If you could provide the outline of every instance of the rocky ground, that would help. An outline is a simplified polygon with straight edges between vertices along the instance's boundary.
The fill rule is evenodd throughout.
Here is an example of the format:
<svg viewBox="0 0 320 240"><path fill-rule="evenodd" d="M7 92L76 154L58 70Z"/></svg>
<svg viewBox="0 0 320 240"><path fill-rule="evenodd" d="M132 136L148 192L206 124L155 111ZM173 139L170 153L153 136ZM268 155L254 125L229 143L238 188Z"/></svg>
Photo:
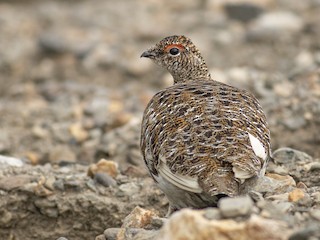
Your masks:
<svg viewBox="0 0 320 240"><path fill-rule="evenodd" d="M309 0L295 2L284 0L215 1L211 0L193 1L189 0L165 1L120 0L116 1L51 1L47 0L9 1L0 0L0 204L0 239L142 239L212 239L207 236L214 236L218 239L319 239L320 213L320 37L320 0ZM146 173L139 149L140 119L147 102L156 91L172 84L170 76L147 60L138 58L144 50L162 38L174 34L184 34L192 38L203 54L215 79L253 92L259 99L266 113L271 130L272 142L275 157L275 162L270 163L267 176L250 192L250 197L222 200L218 207L199 211L183 210L164 220L168 202Z"/></svg>

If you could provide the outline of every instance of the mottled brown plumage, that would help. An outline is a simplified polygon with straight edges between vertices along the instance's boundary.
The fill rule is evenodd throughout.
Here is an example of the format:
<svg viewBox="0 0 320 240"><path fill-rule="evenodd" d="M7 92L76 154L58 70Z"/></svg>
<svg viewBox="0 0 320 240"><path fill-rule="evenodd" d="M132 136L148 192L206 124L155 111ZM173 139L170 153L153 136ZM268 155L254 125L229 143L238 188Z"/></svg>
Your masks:
<svg viewBox="0 0 320 240"><path fill-rule="evenodd" d="M218 198L223 195L234 196L242 194L242 190L247 183L264 174L267 162L270 157L270 138L265 116L256 98L248 92L213 80L199 51L189 39L183 36L172 36L163 39L155 46L144 52L141 56L150 58L159 65L166 68L172 75L174 79L174 85L157 93L150 101L144 113L141 134L141 150L147 166L152 176L169 199L171 210L187 207L199 208L216 205Z"/></svg>

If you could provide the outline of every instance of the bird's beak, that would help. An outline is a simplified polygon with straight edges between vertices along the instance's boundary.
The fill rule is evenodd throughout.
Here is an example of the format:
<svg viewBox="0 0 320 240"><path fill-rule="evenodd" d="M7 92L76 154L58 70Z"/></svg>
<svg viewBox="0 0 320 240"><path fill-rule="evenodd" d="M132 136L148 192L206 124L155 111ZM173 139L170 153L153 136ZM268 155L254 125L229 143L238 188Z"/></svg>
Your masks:
<svg viewBox="0 0 320 240"><path fill-rule="evenodd" d="M140 57L152 58L156 57L155 51L154 53L152 50L148 50L144 52L143 52Z"/></svg>

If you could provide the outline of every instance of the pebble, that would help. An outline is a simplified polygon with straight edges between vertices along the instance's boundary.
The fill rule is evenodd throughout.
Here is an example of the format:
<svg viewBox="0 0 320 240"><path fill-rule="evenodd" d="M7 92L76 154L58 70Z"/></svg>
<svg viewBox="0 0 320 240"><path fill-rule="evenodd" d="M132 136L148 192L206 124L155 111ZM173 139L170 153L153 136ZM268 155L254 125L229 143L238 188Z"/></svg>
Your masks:
<svg viewBox="0 0 320 240"><path fill-rule="evenodd" d="M267 12L259 16L251 25L249 29L248 36L250 40L278 40L282 37L288 37L285 35L289 35L301 31L304 25L303 20L297 15L291 12L283 11L276 11L272 12Z"/></svg>
<svg viewBox="0 0 320 240"><path fill-rule="evenodd" d="M211 220L217 220L221 219L221 214L219 209L217 208L206 208L204 213L203 215L206 219Z"/></svg>
<svg viewBox="0 0 320 240"><path fill-rule="evenodd" d="M302 152L298 150L286 147L284 148L280 148L273 152L273 157L276 163L287 164L293 164L296 162L308 162L312 161L312 157L304 152Z"/></svg>
<svg viewBox="0 0 320 240"><path fill-rule="evenodd" d="M268 173L263 177L258 179L256 183L252 188L251 190L265 194L266 197L277 194L280 194L288 192L296 186L296 184L294 180L291 176L288 175L284 176L281 175Z"/></svg>
<svg viewBox="0 0 320 240"><path fill-rule="evenodd" d="M17 167L22 167L24 164L22 160L16 158L0 155L0 167L6 166L7 165Z"/></svg>
<svg viewBox="0 0 320 240"><path fill-rule="evenodd" d="M104 159L101 159L98 163L90 165L90 166L88 169L87 175L91 177L94 177L95 174L100 173L105 173L114 178L116 178L119 172L117 163L113 161Z"/></svg>
<svg viewBox="0 0 320 240"><path fill-rule="evenodd" d="M128 196L132 196L134 194L138 193L140 190L142 188L135 183L131 182L132 183L126 183L119 186L119 189Z"/></svg>
<svg viewBox="0 0 320 240"><path fill-rule="evenodd" d="M71 125L70 124L69 130L73 138L79 143L80 143L86 140L89 136L89 134L87 130L85 130L81 124L82 123L75 123Z"/></svg>
<svg viewBox="0 0 320 240"><path fill-rule="evenodd" d="M122 228L143 228L151 223L152 219L152 218L157 216L154 211L147 210L137 206L132 211L123 221Z"/></svg>
<svg viewBox="0 0 320 240"><path fill-rule="evenodd" d="M242 196L244 197L227 198L223 198L218 202L218 206L221 214L224 217L228 218L240 216L245 216L250 215L253 207L253 202L249 196Z"/></svg>
<svg viewBox="0 0 320 240"><path fill-rule="evenodd" d="M172 215L160 230L159 234L156 239L164 239L177 240L182 239L187 240L202 239L200 240L211 239L213 235L215 239L219 239L224 240L228 239L232 240L243 239L254 239L265 240L276 239L283 240L287 238L290 233L286 228L286 226L283 222L274 220L269 220L256 215L253 215L243 222L237 222L231 219L217 220L209 220L204 217L202 211L198 211L187 209L182 209Z"/></svg>
<svg viewBox="0 0 320 240"><path fill-rule="evenodd" d="M65 190L64 183L65 182L61 179L56 180L53 184L54 188L58 190L63 191Z"/></svg>
<svg viewBox="0 0 320 240"><path fill-rule="evenodd" d="M229 18L237 20L245 23L250 21L258 17L264 10L262 7L251 2L241 2L241 1L236 3L234 2L228 3L228 2L224 5L224 9L227 14Z"/></svg>
<svg viewBox="0 0 320 240"><path fill-rule="evenodd" d="M100 235L96 236L95 240L108 240L110 239L106 239L105 235L101 234L103 235Z"/></svg>
<svg viewBox="0 0 320 240"><path fill-rule="evenodd" d="M117 185L117 182L110 176L106 173L99 172L94 175L94 180L98 183L106 187L115 186Z"/></svg>
<svg viewBox="0 0 320 240"><path fill-rule="evenodd" d="M320 221L320 209L313 209L310 211L310 215L315 219L319 221Z"/></svg>
<svg viewBox="0 0 320 240"><path fill-rule="evenodd" d="M304 191L298 188L295 189L289 193L288 197L288 201L291 202L296 202L305 197L305 195Z"/></svg>
<svg viewBox="0 0 320 240"><path fill-rule="evenodd" d="M22 187L35 180L34 177L33 177L29 175L17 175L15 176L1 177L0 180L0 189L2 189L6 191L9 191L18 188Z"/></svg>
<svg viewBox="0 0 320 240"><path fill-rule="evenodd" d="M120 228L109 228L104 231L104 235L107 240L117 240L117 236L120 230Z"/></svg>
<svg viewBox="0 0 320 240"><path fill-rule="evenodd" d="M49 154L49 159L50 163L55 164L59 164L59 162L64 161L72 162L76 162L76 154L66 145L59 145L51 148Z"/></svg>

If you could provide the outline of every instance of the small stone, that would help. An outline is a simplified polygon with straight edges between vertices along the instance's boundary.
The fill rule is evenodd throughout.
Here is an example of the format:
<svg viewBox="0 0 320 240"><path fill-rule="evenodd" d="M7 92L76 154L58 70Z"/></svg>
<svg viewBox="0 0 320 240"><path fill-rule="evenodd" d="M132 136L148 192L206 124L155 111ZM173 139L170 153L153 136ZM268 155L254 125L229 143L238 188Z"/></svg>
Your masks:
<svg viewBox="0 0 320 240"><path fill-rule="evenodd" d="M10 223L13 218L13 216L11 212L6 210L7 209L2 209L4 208L0 209L0 221L1 225L5 225L4 226Z"/></svg>
<svg viewBox="0 0 320 240"><path fill-rule="evenodd" d="M266 197L272 195L285 193L292 190L296 185L295 181L292 177L288 175L284 176L281 175L268 173L263 177L259 178L255 183L255 184L251 189L251 190L265 194L266 194Z"/></svg>
<svg viewBox="0 0 320 240"><path fill-rule="evenodd" d="M207 219L210 220L217 220L221 219L221 214L218 208L206 208L203 216Z"/></svg>
<svg viewBox="0 0 320 240"><path fill-rule="evenodd" d="M152 217L156 217L157 216L154 211L146 210L144 209L139 207L135 207L132 211L123 221L122 228L142 228L150 224L152 220Z"/></svg>
<svg viewBox="0 0 320 240"><path fill-rule="evenodd" d="M22 161L22 160L16 158L0 155L0 167L3 166L10 165L8 166L21 167L25 164Z"/></svg>
<svg viewBox="0 0 320 240"><path fill-rule="evenodd" d="M43 184L43 182L38 182L37 186L34 189L34 194L37 196L44 197L49 196L53 194L53 192L46 188Z"/></svg>
<svg viewBox="0 0 320 240"><path fill-rule="evenodd" d="M251 191L247 194L256 202L260 201L264 199L262 194L258 192L254 191Z"/></svg>
<svg viewBox="0 0 320 240"><path fill-rule="evenodd" d="M98 162L98 163L90 165L89 169L88 170L87 175L93 178L96 173L106 173L110 176L114 178L118 175L118 164L115 162L110 160L102 159Z"/></svg>
<svg viewBox="0 0 320 240"><path fill-rule="evenodd" d="M64 182L64 186L65 190L67 190L80 191L81 189L81 182L78 180L65 180Z"/></svg>
<svg viewBox="0 0 320 240"><path fill-rule="evenodd" d="M289 193L288 197L288 201L291 202L296 202L305 197L305 195L304 191L298 188L295 189Z"/></svg>
<svg viewBox="0 0 320 240"><path fill-rule="evenodd" d="M107 240L105 236L106 235L101 234L101 235L96 236L95 240ZM109 239L108 238L108 240L109 240Z"/></svg>
<svg viewBox="0 0 320 240"><path fill-rule="evenodd" d="M284 119L283 122L284 125L290 130L296 130L301 128L306 125L307 122L306 121L304 117L305 116L296 116L296 117Z"/></svg>
<svg viewBox="0 0 320 240"><path fill-rule="evenodd" d="M297 15L293 14L292 12L280 11L276 11L274 12L267 12L259 16L251 25L249 29L248 36L250 40L277 40L282 37L288 37L288 35L296 33L302 30L304 23L302 19Z"/></svg>
<svg viewBox="0 0 320 240"><path fill-rule="evenodd" d="M34 177L33 177L29 175L18 175L14 176L2 177L0 180L0 189L2 189L8 191L18 188L22 187L30 183L34 180L35 180Z"/></svg>
<svg viewBox="0 0 320 240"><path fill-rule="evenodd" d="M272 195L265 198L268 200L276 201L280 201L284 202L288 200L288 195L290 194L286 193L282 193L284 194L280 194Z"/></svg>
<svg viewBox="0 0 320 240"><path fill-rule="evenodd" d="M320 170L320 162L314 162L310 164L310 170L311 172L314 171Z"/></svg>
<svg viewBox="0 0 320 240"><path fill-rule="evenodd" d="M46 188L51 189L49 190L54 190L54 183L56 180L56 179L52 174L50 177L49 175L46 179L44 184Z"/></svg>
<svg viewBox="0 0 320 240"><path fill-rule="evenodd" d="M106 173L99 172L94 175L94 180L98 183L106 187L112 186L116 186L117 184L117 182L110 176Z"/></svg>
<svg viewBox="0 0 320 240"><path fill-rule="evenodd" d="M76 156L75 154L68 146L64 145L59 145L52 148L49 153L49 159L50 163L55 164L57 164L62 161L75 162L76 160Z"/></svg>
<svg viewBox="0 0 320 240"><path fill-rule="evenodd" d="M246 216L251 214L252 209L253 205L253 202L249 196L242 196L244 197L227 198L223 198L218 202L218 206L221 214L224 217L229 217Z"/></svg>
<svg viewBox="0 0 320 240"><path fill-rule="evenodd" d="M86 140L88 138L89 134L87 130L85 130L81 124L82 123L73 123L69 128L69 130L71 134L75 139L78 142L82 142Z"/></svg>
<svg viewBox="0 0 320 240"><path fill-rule="evenodd" d="M308 188L305 183L301 182L298 182L297 184L297 188L304 189L306 191Z"/></svg>
<svg viewBox="0 0 320 240"><path fill-rule="evenodd" d="M281 148L274 151L273 156L274 159L276 163L280 163L285 164L299 162L308 162L312 161L312 157L305 153L291 148Z"/></svg>
<svg viewBox="0 0 320 240"><path fill-rule="evenodd" d="M320 221L320 209L313 209L311 210L310 211L310 215L315 219L319 221Z"/></svg>
<svg viewBox="0 0 320 240"><path fill-rule="evenodd" d="M292 234L288 239L289 240L318 240L320 236L319 224L314 224L314 225L308 226L301 229Z"/></svg>
<svg viewBox="0 0 320 240"><path fill-rule="evenodd" d="M120 228L109 228L104 231L104 235L107 240L117 240L117 236L120 230Z"/></svg>
<svg viewBox="0 0 320 240"><path fill-rule="evenodd" d="M53 184L54 188L58 190L63 191L65 190L64 185L64 183L62 179L60 179L56 180Z"/></svg>
<svg viewBox="0 0 320 240"><path fill-rule="evenodd" d="M48 138L49 136L49 131L47 129L42 127L43 126L36 126L38 125L34 126L32 129L32 132L34 136L41 139Z"/></svg>
<svg viewBox="0 0 320 240"><path fill-rule="evenodd" d="M28 151L25 155L32 165L37 165L39 163L40 159L40 157L38 153L30 151Z"/></svg>
<svg viewBox="0 0 320 240"><path fill-rule="evenodd" d="M64 237L60 237L55 240L68 240L68 239Z"/></svg>
<svg viewBox="0 0 320 240"><path fill-rule="evenodd" d="M142 188L135 183L131 182L130 183L126 183L119 186L119 190L121 191L128 196L132 196L134 194L138 193L140 190Z"/></svg>
<svg viewBox="0 0 320 240"><path fill-rule="evenodd" d="M123 174L127 176L136 177L146 177L148 174L145 168L142 169L142 168L135 166L129 166L128 168L123 171Z"/></svg>
<svg viewBox="0 0 320 240"><path fill-rule="evenodd" d="M256 215L252 215L250 218L243 222L237 222L231 219L219 220L208 220L203 216L203 212L201 211L187 209L183 209L174 213L160 230L156 239L184 240L205 239L234 240L245 239L251 239L268 240L272 239L277 240L283 240L287 239L290 232L287 225L284 222L276 220L266 219Z"/></svg>
<svg viewBox="0 0 320 240"><path fill-rule="evenodd" d="M248 22L254 19L260 15L263 11L263 9L259 6L253 3L247 2L240 2L234 3L230 2L232 3L227 3L224 7L224 9L227 14L229 18L237 20L243 22Z"/></svg>
<svg viewBox="0 0 320 240"><path fill-rule="evenodd" d="M320 192L316 192L312 194L311 193L311 197L312 197L314 202L318 204L320 204Z"/></svg>

